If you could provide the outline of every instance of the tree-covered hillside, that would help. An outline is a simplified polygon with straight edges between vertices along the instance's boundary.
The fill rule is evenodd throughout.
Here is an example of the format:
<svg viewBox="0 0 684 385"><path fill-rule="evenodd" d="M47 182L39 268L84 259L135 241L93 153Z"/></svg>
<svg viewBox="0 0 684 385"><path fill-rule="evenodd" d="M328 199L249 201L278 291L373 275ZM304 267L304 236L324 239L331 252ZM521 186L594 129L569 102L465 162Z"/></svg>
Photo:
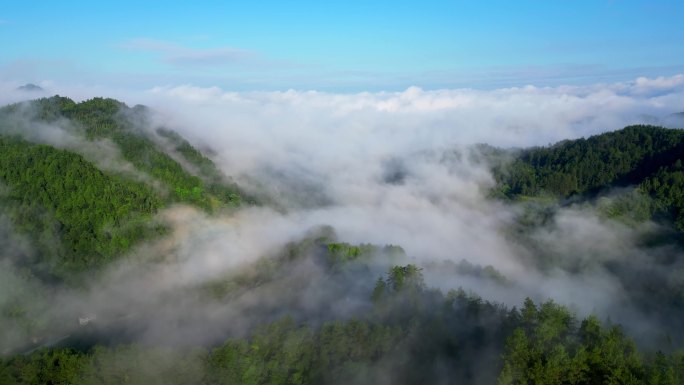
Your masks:
<svg viewBox="0 0 684 385"><path fill-rule="evenodd" d="M289 317L257 327L247 337L228 340L212 348L181 349L170 347L151 347L138 344L76 349L68 347L36 350L27 355L17 355L0 359L0 381L7 384L152 384L371 384L388 382L394 384L529 384L542 385L565 384L681 384L684 380L684 354L642 354L617 325L604 326L594 316L579 320L566 308L551 301L536 304L528 298L520 310L488 302L461 290L445 293L425 287L420 269L413 265L393 267L385 277L378 279L373 294L373 307L359 318L327 322L319 326L298 323Z"/></svg>
<svg viewBox="0 0 684 385"><path fill-rule="evenodd" d="M196 300L210 300L214 307L229 306L272 285L288 287L290 296L278 295L278 302L267 301L246 309L255 319L274 320L250 325L247 335L230 337L218 343L202 346L140 343L112 340L108 335L117 325L98 326L97 321L45 346L0 358L0 382L10 384L150 384L370 384L388 382L395 384L431 384L448 383L471 384L680 384L684 379L684 353L668 348L667 352L640 350L620 326L593 317L579 318L571 310L550 300L539 304L527 298L519 308L488 301L460 288L446 292L428 287L422 274L430 269L444 270L444 266L429 266L427 270L412 264L396 264L374 280L376 260L405 261L408 256L397 246L352 245L338 242L328 229L286 247L275 256L266 257L248 270L197 288L199 295ZM330 318L335 301L298 309L297 298L312 295L311 290L331 291L343 301L366 302L352 317ZM312 265L322 269L306 281L301 280L299 269L310 270ZM481 270L471 266L459 270L462 276L477 276ZM495 271L490 265L483 270Z"/></svg>
<svg viewBox="0 0 684 385"><path fill-rule="evenodd" d="M3 209L12 219L16 230L31 237L39 250L32 262L21 262L34 272L64 278L72 274L103 266L129 250L140 241L165 233L164 224L152 222L153 216L162 208L175 203L188 203L211 213L225 207L238 207L243 201L244 194L203 155L178 134L168 129L160 129L158 134L149 127L146 109L141 106L130 108L117 100L97 98L78 103L64 97L55 96L5 107L0 110L0 185L7 187L2 196ZM106 139L115 143L122 157L135 167L137 174L145 177L132 178L128 173L109 169L104 170L77 153L78 148L57 148L49 143L38 144L28 141L41 134L30 131L45 129L39 124L63 127L62 134L80 136L85 143Z"/></svg>
<svg viewBox="0 0 684 385"><path fill-rule="evenodd" d="M498 193L510 198L529 196L549 195L562 198L579 195L593 195L615 187L636 186L640 192L654 199L650 214L662 213L671 215L680 229L684 230L684 174L682 166L684 159L684 130L649 126L631 126L620 130L590 137L586 139L567 140L548 147L540 147L520 150L515 154L512 162L498 165L493 169L498 183Z"/></svg>
<svg viewBox="0 0 684 385"><path fill-rule="evenodd" d="M115 99L94 98L77 104L68 98L56 96L51 98L36 100L32 106L36 117L40 120L53 121L59 118L67 118L84 127L86 138L93 139L107 138L114 141L120 149L123 156L137 168L163 183L169 189L168 200L173 201L190 203L211 211L223 205L235 206L240 204L242 194L234 183L230 183L226 176L222 175L211 161L190 145L187 141L171 130L160 128L156 132L145 128L145 124L148 119L145 106L138 106L130 108ZM176 156L166 151L163 141L167 139ZM183 167L181 160L197 167Z"/></svg>
<svg viewBox="0 0 684 385"><path fill-rule="evenodd" d="M545 193L566 197L572 194L580 194L618 185L638 184L662 168L672 165L684 156L684 131L651 126L631 126L620 130L582 139L563 141L551 146L521 150L512 164L497 170L497 177L502 184L501 189L507 196L530 195Z"/></svg>
<svg viewBox="0 0 684 385"><path fill-rule="evenodd" d="M50 270L55 270L61 273L100 266L129 249L135 243L161 228L153 229L149 222L162 204L160 197L153 189L138 182L128 181L114 175L107 175L76 154L45 145L35 145L20 139L0 137L0 179L7 187L6 195L2 197L3 207L8 211L18 230L38 238L37 245L41 246L37 259L31 263L41 267L45 263ZM59 245L56 251L50 241L55 241Z"/></svg>

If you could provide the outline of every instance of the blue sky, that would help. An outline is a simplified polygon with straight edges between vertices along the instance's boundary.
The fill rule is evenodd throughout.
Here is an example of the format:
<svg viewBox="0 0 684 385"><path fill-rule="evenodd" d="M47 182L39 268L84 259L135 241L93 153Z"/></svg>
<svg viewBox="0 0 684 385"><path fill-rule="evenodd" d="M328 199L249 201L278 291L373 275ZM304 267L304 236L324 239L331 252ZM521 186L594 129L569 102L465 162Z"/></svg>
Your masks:
<svg viewBox="0 0 684 385"><path fill-rule="evenodd" d="M4 81L69 83L143 89L159 85L190 84L240 90L316 89L329 91L400 90L414 85L428 89L467 87L483 89L531 84L539 85L582 84L631 80L639 76L669 76L684 72L684 1L582 1L457 1L263 1L259 2L207 1L62 1L46 1L7 1L0 9L0 79Z"/></svg>

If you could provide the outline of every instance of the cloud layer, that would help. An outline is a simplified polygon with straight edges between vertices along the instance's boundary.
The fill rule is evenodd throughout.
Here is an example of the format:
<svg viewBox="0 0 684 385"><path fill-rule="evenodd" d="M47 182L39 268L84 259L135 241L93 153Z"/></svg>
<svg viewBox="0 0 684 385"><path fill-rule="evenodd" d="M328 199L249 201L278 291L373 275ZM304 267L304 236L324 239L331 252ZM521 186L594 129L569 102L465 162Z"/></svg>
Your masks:
<svg viewBox="0 0 684 385"><path fill-rule="evenodd" d="M228 173L234 175L253 172L255 168L278 168L279 163L296 164L302 172L321 177L332 169L340 170L357 169L379 164L385 158L399 154L478 143L487 143L498 146L520 146L543 145L560 140L581 137L621 128L629 124L658 122L670 114L684 111L684 75L652 79L641 78L629 83L601 84L583 87L540 88L532 86L487 91L466 89L428 91L413 87L401 92L337 94L308 91L264 92L228 92L217 87L171 86L154 88L139 99L161 112L160 122L223 150L218 152Z"/></svg>

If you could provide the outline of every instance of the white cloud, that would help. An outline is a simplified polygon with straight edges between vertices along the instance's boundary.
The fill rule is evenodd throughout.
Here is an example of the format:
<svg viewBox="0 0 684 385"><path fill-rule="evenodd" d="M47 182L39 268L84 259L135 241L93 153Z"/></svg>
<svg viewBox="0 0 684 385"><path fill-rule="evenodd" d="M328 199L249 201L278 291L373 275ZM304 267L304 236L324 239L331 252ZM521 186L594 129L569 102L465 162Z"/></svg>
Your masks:
<svg viewBox="0 0 684 385"><path fill-rule="evenodd" d="M240 166L277 160L282 156L299 156L314 168L316 164L348 160L335 155L342 150L346 155L372 156L461 144L484 142L504 146L521 146L545 144L564 139L590 135L641 122L644 115L659 117L684 110L684 91L679 86L682 75L664 79L640 80L629 83L603 84L579 87L537 87L507 88L488 91L468 89L427 90L411 87L401 92L389 92L342 94L311 91L260 92L237 92L223 91L217 87L205 88L190 85L158 87L151 90L144 101L163 111L173 112L174 121L168 123L182 130L199 124L202 128L198 135L226 150L226 162L233 173L243 171ZM650 83L660 84L656 93L647 92ZM332 145L337 151L329 151ZM268 152L269 158L261 157Z"/></svg>
<svg viewBox="0 0 684 385"><path fill-rule="evenodd" d="M257 55L251 51L230 47L204 48L193 48L167 41L145 38L140 38L121 43L119 47L131 50L153 52L161 54L163 61L169 64L180 66L211 66L242 65L255 60Z"/></svg>
<svg viewBox="0 0 684 385"><path fill-rule="evenodd" d="M677 88L681 89L684 85L684 75L680 74L675 76L669 77L662 77L652 78L640 77L636 79L635 84L635 88L641 91L656 90L671 90Z"/></svg>

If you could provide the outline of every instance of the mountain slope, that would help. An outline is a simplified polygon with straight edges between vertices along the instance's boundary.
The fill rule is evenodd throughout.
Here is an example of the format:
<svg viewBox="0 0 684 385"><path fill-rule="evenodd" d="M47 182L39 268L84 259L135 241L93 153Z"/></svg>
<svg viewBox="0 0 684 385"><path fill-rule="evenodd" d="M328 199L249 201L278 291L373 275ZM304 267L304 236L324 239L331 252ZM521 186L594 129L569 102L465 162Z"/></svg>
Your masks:
<svg viewBox="0 0 684 385"><path fill-rule="evenodd" d="M79 103L65 97L55 96L30 102L11 105L0 109L0 183L6 187L1 197L4 209L11 219L16 230L31 237L37 248L34 260L24 263L37 273L62 277L104 265L129 250L140 241L164 233L164 225L150 221L158 210L175 203L191 204L209 212L241 205L244 196L237 186L219 171L211 160L203 155L178 134L168 129L158 129L159 134L149 128L146 108L139 106L131 108L113 99L96 98ZM129 173L112 169L99 169L98 165L78 154L82 146L94 146L104 140L114 143L121 157L132 164L138 177L132 178ZM80 138L79 147L55 148L62 142L43 134L47 126L59 127L58 135ZM39 144L30 142L41 135L51 138Z"/></svg>
<svg viewBox="0 0 684 385"><path fill-rule="evenodd" d="M498 183L498 193L509 198L529 196L549 195L564 198L580 195L591 196L612 188L637 185L639 191L655 199L654 213L658 211L672 216L680 229L684 230L684 194L684 170L681 165L684 160L684 130L649 126L630 126L623 129L583 139L562 141L552 146L520 150L515 154L512 162L494 167L494 173Z"/></svg>
<svg viewBox="0 0 684 385"><path fill-rule="evenodd" d="M103 173L77 154L45 145L34 145L22 140L0 137L0 179L9 188L3 199L4 206L8 207L17 229L41 238L47 242L37 242L44 247L39 254L39 263L48 262L50 266L58 269L77 270L104 264L113 257L126 251L137 241L146 238L151 232L146 223L162 204L161 199L152 189L138 182L128 181L121 178ZM51 251L45 237L54 238L62 247Z"/></svg>
<svg viewBox="0 0 684 385"><path fill-rule="evenodd" d="M93 140L105 138L110 139L117 144L124 158L131 162L136 168L150 175L168 187L171 192L169 196L170 201L185 202L193 204L208 210L216 209L223 205L236 206L240 204L243 194L234 183L220 173L213 163L177 134L167 129L150 130L146 108L142 106L130 108L115 99L95 98L79 103L75 103L67 98L56 96L51 98L41 99L34 102L37 108L36 116L41 120L51 121L64 117L82 125L86 138ZM182 161L192 164L202 162L202 168L193 170L183 166ZM177 151L177 158L168 152L169 147ZM169 141L168 145L164 147L164 141ZM209 190L215 191L213 195Z"/></svg>

